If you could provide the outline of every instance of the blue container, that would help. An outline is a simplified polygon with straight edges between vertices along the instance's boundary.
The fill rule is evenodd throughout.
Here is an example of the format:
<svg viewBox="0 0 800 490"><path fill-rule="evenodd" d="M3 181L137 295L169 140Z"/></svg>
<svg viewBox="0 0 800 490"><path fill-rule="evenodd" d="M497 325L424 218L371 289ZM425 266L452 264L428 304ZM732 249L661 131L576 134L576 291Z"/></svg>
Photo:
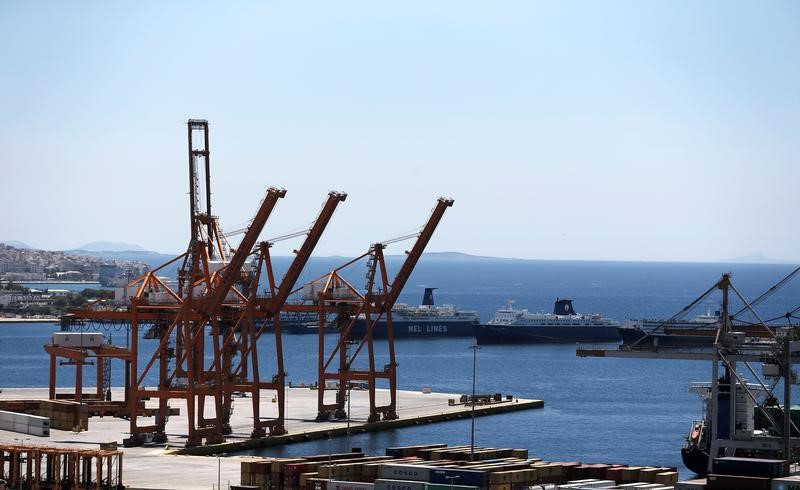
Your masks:
<svg viewBox="0 0 800 490"><path fill-rule="evenodd" d="M430 473L430 482L440 484L448 484L452 482L454 485L473 486L484 488L488 488L488 473L480 471L443 468L442 468L440 469L432 469Z"/></svg>

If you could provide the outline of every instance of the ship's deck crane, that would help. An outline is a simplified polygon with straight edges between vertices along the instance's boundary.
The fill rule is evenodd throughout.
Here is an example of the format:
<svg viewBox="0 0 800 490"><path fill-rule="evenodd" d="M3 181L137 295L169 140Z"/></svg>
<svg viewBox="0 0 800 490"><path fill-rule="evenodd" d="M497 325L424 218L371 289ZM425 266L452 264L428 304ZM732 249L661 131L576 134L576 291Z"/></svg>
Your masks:
<svg viewBox="0 0 800 490"><path fill-rule="evenodd" d="M575 354L581 357L607 357L712 361L712 377L709 400L711 423L711 434L707 470L711 473L713 458L723 454L731 456L740 451L748 452L769 451L790 461L800 446L800 431L793 423L788 413L791 402L791 386L795 376L793 366L800 363L800 328L796 326L769 328L752 306L774 291L774 287L752 302L748 302L732 283L730 274L723 274L721 279L692 304L697 303L716 289L722 293L721 316L713 346L706 350L655 347L646 344L629 346L623 345L616 349L587 346L579 346ZM754 436L752 431L741 430L736 424L745 416L737 400L737 392L752 400L771 426L769 435ZM755 379L755 383L772 403L782 397L782 403L770 406L778 412L778 417L773 417L759 401L748 383L737 371L740 362ZM783 393L780 398L757 373L750 363L761 363L774 367L773 377L782 380ZM758 321L749 326L748 333L734 327L732 318L746 312L751 313ZM734 292L744 306L733 315L730 314L729 291ZM729 401L726 408L720 401L720 392ZM719 421L727 421L728 426L721 428ZM726 416L719 417L724 409L730 410ZM798 268L788 276L793 277L800 269ZM786 313L786 319L798 311ZM720 376L720 367L724 370L725 376ZM786 278L778 284L785 284Z"/></svg>

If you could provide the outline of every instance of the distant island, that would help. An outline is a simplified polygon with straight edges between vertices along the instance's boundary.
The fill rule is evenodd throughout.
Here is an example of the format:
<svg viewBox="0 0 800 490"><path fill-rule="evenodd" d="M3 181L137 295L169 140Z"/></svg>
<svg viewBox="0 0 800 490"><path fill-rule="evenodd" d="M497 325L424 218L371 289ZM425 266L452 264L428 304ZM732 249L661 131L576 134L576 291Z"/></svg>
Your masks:
<svg viewBox="0 0 800 490"><path fill-rule="evenodd" d="M742 263L765 264L784 264L795 263L795 261L775 259L770 258L760 253L752 253L747 255L738 257L731 258L721 261L727 263Z"/></svg>
<svg viewBox="0 0 800 490"><path fill-rule="evenodd" d="M121 242L105 241L94 241L59 253L73 256L89 256L109 260L142 262L151 267L156 267L170 260L185 250L173 253L163 253L151 251L139 245ZM601 259L544 259L488 256L478 255L455 251L444 251L442 252L426 252L422 255L428 259L439 260L485 260L508 261L548 261L581 262L608 261ZM667 260L646 260L637 262L701 262L718 263L789 264L800 263L800 261L771 258L762 253L755 252L743 256L714 260L695 261ZM0 241L0 245L4 244L20 250L40 250L21 241L15 240ZM347 260L353 257L338 255L321 256L315 255L317 259L340 259ZM395 259L405 257L405 254L389 254L385 257ZM613 262L627 262L624 260L609 260Z"/></svg>
<svg viewBox="0 0 800 490"><path fill-rule="evenodd" d="M138 245L119 242L101 241L94 241L71 250L70 251L108 252L123 252L127 251L142 252L146 252L146 249Z"/></svg>

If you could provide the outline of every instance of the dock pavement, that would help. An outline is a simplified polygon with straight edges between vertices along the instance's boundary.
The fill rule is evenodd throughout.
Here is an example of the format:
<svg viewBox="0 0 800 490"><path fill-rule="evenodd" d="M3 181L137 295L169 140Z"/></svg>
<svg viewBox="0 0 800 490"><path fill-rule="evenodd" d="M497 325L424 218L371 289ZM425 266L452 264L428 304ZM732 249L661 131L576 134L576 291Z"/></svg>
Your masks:
<svg viewBox="0 0 800 490"><path fill-rule="evenodd" d="M185 418L185 400L177 399L170 400L170 407L180 409L181 415L170 417L166 427L168 442L128 448L122 447L122 440L129 436L129 421L112 417L90 417L88 431L76 432L51 429L49 437L41 437L0 430L0 442L93 449L97 449L100 443L116 442L123 453L123 483L130 489L214 489L219 478L224 489L228 483L237 485L240 480L240 462L249 456L237 456L235 451L326 438L330 432L333 436L345 435L347 421L316 422L317 391L306 387L287 388L286 405L286 435L256 439L249 438L252 428L252 400L248 398L235 398L231 425L233 432L223 444L185 448L187 425ZM442 393L426 393L411 391L398 391L398 420L367 424L369 403L367 391L352 390L350 405L350 433L397 429L405 426L448 421L470 417L471 407L458 403L451 405L450 400L458 401L461 395ZM544 404L543 400L514 399L500 403L475 407L476 416L492 415L510 411L541 408ZM44 399L48 397L48 388L3 388L0 399ZM274 392L265 389L261 395L260 410L263 418L273 418L278 414ZM377 390L377 403L382 406L388 402L388 390ZM123 388L112 388L112 400L123 399ZM227 456L219 458L208 456L223 453ZM155 406L155 401L150 401L147 406Z"/></svg>

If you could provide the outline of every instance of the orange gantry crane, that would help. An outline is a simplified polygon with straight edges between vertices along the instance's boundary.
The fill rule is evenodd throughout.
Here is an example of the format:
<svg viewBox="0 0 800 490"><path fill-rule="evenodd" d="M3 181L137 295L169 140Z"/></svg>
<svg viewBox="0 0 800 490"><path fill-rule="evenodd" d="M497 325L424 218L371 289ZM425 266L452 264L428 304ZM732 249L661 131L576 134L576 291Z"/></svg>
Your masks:
<svg viewBox="0 0 800 490"><path fill-rule="evenodd" d="M319 320L318 367L318 420L345 416L344 405L348 388L357 382L369 387L370 422L397 418L397 374L390 312L452 199L440 198L421 232L400 238L417 240L391 283L382 250L397 239L373 244L366 253L316 280L293 289L339 203L345 201L347 194L330 191L318 216L308 230L267 241L258 240L274 208L287 191L269 187L237 248L233 251L211 209L209 133L207 120L188 120L190 239L186 252L129 283L114 301L99 301L64 316L63 323L95 324L126 323L131 339L128 347L77 343L45 346L50 355L50 397L55 398L57 359L76 365L76 389L71 398L88 404L90 412L129 417L131 436L124 443L132 446L149 440L166 441L166 420L176 412L168 406L171 399L185 399L188 431L186 446L221 442L231 430L230 421L235 393L251 394L253 410L253 437L284 434L285 377L280 313L316 314ZM113 402L101 391L104 361L117 358L125 363L125 403ZM304 235L305 239L280 282L276 280L269 250L275 241ZM377 368L372 332L384 317L388 327L388 364ZM265 354L258 341L268 332L275 336L275 373L264 378L259 368L259 357ZM363 294L340 277L340 270L367 259L367 283ZM83 394L82 366L97 357L97 393ZM277 416L270 420L261 416L261 389L276 391ZM340 337L330 353L325 350L324 328L330 315L335 315ZM375 392L379 381L389 384L389 403L379 407ZM361 317L368 326L359 342L352 338L353 325ZM158 343L149 357L139 344L144 333ZM354 361L365 346L368 353L366 369L354 369ZM158 276L179 263L176 281ZM292 294L303 294L311 303L287 303ZM332 404L324 395L334 389L336 400ZM145 407L145 400L156 400L157 408ZM142 422L142 418L154 415L153 422Z"/></svg>
<svg viewBox="0 0 800 490"><path fill-rule="evenodd" d="M272 242L261 242L256 253L254 272L246 289L247 306L236 325L226 335L222 350L223 371L226 375L224 387L223 413L227 416L232 412L232 396L235 392L251 394L254 424L252 437L259 437L267 434L276 435L285 433L284 420L285 381L286 375L284 368L280 318L281 310L337 207L348 196L344 193L331 191L323 205L319 216L305 233L306 237L280 283L276 282L269 252ZM277 371L269 382L259 381L259 368L257 344L262 335L272 329L275 335ZM262 420L260 414L260 393L262 389L276 390L278 417L270 421ZM262 272L266 275L267 286L264 294L258 295ZM239 362L233 362L237 356ZM252 374L248 377L248 368Z"/></svg>
<svg viewBox="0 0 800 490"><path fill-rule="evenodd" d="M346 417L345 404L349 390L354 384L365 384L369 392L370 411L368 421L390 420L398 418L396 401L397 377L392 320L392 309L446 210L453 205L453 198L439 198L428 220L419 233L372 245L367 252L307 284L294 292L303 292L304 296L311 304L288 304L283 308L287 311L306 312L317 312L319 317L318 358L318 420ZM393 280L390 283L383 250L389 243L414 237L416 241ZM383 318L386 322L388 338L387 345L389 362L383 366L376 366L373 330ZM367 258L366 293L362 294L342 277L341 271ZM326 322L328 314L335 314L339 338L330 352L326 352L325 341ZM389 400L386 405L378 405L376 395L377 384L380 379L388 382ZM363 369L352 368L364 346L367 351L367 367ZM355 323L360 319L366 322L366 328L362 337L357 340L352 334ZM332 390L336 393L333 403L326 401L325 393ZM338 356L338 363L333 362Z"/></svg>
<svg viewBox="0 0 800 490"><path fill-rule="evenodd" d="M190 120L188 124L190 192L190 241L186 252L128 284L122 305L98 302L85 309L71 312L67 319L72 322L116 322L129 324L131 345L127 348L47 346L51 356L51 397L55 397L55 367L57 357L65 357L70 363L83 364L89 356L112 356L126 361L125 409L116 413L130 419L131 436L125 443L138 444L151 437L156 441L166 441L165 425L170 414L169 399L186 399L187 445L221 442L230 429L231 396L236 390L253 393L255 411L253 436L284 433L283 409L275 420L262 421L258 411L259 389L272 388L283 398L283 362L279 328L275 329L278 372L269 384L260 381L256 344L265 329L255 330L255 320L270 313L276 326L280 306L302 270L338 204L345 199L346 194L332 192L278 289L281 294L271 294L268 302L262 301L257 294L262 269L267 269L271 288L275 285L268 253L269 244L263 242L256 248L258 238L277 203L286 193L284 189L269 188L235 252L231 254L217 217L211 214L210 170L208 123L203 120ZM145 331L158 340L158 345L149 357L141 358L139 340ZM158 406L154 423L143 425L139 421L145 413L144 402L149 399L157 400ZM180 264L175 285L157 275L176 262ZM259 257L256 269L243 267L254 250ZM74 399L82 399L82 390L78 372ZM156 373L157 387L145 386ZM209 397L212 401L213 412L206 410ZM207 339L211 341L209 361ZM238 355L239 363L235 367L233 361Z"/></svg>

